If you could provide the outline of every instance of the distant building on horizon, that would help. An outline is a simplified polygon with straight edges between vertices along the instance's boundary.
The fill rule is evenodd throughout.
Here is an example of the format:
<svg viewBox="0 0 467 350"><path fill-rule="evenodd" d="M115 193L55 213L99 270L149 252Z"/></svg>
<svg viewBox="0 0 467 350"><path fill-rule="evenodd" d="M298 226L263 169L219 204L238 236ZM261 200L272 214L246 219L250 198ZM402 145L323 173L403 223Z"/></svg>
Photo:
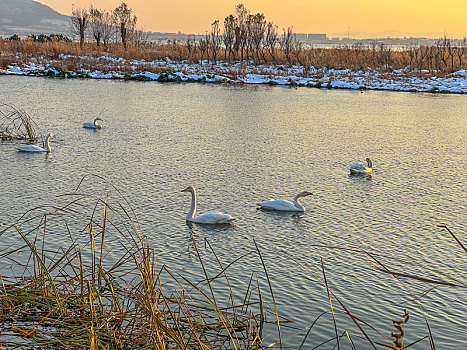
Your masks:
<svg viewBox="0 0 467 350"><path fill-rule="evenodd" d="M297 39L302 40L302 41L307 39L307 34L305 33L296 33L294 34Z"/></svg>
<svg viewBox="0 0 467 350"><path fill-rule="evenodd" d="M308 40L319 41L327 41L328 39L326 34L309 33L308 35L307 33L307 38Z"/></svg>

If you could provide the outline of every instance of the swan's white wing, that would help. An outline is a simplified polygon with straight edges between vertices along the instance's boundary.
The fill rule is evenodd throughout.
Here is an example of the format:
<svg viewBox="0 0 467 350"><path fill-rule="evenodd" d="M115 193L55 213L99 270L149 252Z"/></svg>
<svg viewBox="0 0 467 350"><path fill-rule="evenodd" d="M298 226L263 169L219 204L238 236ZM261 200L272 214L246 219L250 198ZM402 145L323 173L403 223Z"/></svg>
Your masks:
<svg viewBox="0 0 467 350"><path fill-rule="evenodd" d="M47 150L38 146L34 145L25 145L17 147L17 150L21 152L46 152Z"/></svg>
<svg viewBox="0 0 467 350"><path fill-rule="evenodd" d="M196 223L211 224L216 224L229 223L237 218L231 216L231 215L216 211L209 211L207 212L202 214L193 219L192 221Z"/></svg>
<svg viewBox="0 0 467 350"><path fill-rule="evenodd" d="M91 129L99 128L93 123L95 122L87 122L83 123L83 128L93 128Z"/></svg>
<svg viewBox="0 0 467 350"><path fill-rule="evenodd" d="M292 202L286 200L278 199L280 200L275 200L267 201L260 203L260 206L265 209L273 210L288 211L296 211L298 210Z"/></svg>
<svg viewBox="0 0 467 350"><path fill-rule="evenodd" d="M363 172L367 172L367 170L368 170L366 165L361 163L356 163L352 165L349 168L350 171L353 172L359 173Z"/></svg>

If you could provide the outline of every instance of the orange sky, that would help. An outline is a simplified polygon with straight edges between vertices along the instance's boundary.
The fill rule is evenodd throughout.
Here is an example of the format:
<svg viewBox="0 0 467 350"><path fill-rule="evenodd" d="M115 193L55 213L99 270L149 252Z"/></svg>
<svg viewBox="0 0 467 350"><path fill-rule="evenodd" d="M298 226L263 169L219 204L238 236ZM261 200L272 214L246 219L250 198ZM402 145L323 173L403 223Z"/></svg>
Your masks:
<svg viewBox="0 0 467 350"><path fill-rule="evenodd" d="M223 20L226 15L232 13L236 4L243 2L251 12L263 12L267 19L282 27L293 26L295 32L324 33L347 32L349 25L351 32L359 32L376 33L392 31L415 33L429 33L433 32L455 34L460 36L467 35L467 0L277 0L170 0L126 0L127 4L133 9L138 18L140 26L147 30L167 32L204 33L215 19ZM87 8L91 3L96 7L112 9L119 5L123 0L38 0L65 14L71 14L71 4Z"/></svg>

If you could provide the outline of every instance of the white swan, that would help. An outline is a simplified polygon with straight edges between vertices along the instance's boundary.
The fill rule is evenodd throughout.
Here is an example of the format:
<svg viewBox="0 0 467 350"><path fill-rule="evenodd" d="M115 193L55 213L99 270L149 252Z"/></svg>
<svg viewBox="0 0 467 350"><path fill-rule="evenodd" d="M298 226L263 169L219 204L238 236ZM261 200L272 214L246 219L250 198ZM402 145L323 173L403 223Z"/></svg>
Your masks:
<svg viewBox="0 0 467 350"><path fill-rule="evenodd" d="M216 211L211 211L207 212L195 217L196 211L196 190L190 186L185 189L181 192L191 192L192 196L192 201L190 210L186 217L186 221L191 222L205 224L224 224L229 223L236 219L236 218L224 213Z"/></svg>
<svg viewBox="0 0 467 350"><path fill-rule="evenodd" d="M102 128L102 125L98 124L97 121L103 121L100 117L96 117L93 122L87 122L83 123L83 128L100 129Z"/></svg>
<svg viewBox="0 0 467 350"><path fill-rule="evenodd" d="M56 136L52 133L49 133L47 136L45 143L45 148L40 147L36 145L25 145L17 147L16 149L21 152L51 152L50 142L50 138Z"/></svg>
<svg viewBox="0 0 467 350"><path fill-rule="evenodd" d="M307 191L303 191L296 195L293 203L289 201L281 199L275 200L266 201L259 204L261 208L268 210L287 211L291 211L304 212L305 208L300 204L299 199L313 194Z"/></svg>
<svg viewBox="0 0 467 350"><path fill-rule="evenodd" d="M356 163L350 166L349 169L351 174L367 174L372 172L372 168L373 164L370 158L366 158L366 165L361 163Z"/></svg>

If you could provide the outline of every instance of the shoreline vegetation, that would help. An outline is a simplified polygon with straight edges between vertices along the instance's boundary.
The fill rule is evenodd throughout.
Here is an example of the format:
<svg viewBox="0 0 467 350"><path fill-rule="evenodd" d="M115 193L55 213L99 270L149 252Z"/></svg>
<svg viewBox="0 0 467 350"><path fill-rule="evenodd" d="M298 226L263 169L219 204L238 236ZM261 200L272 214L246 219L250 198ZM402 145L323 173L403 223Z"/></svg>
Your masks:
<svg viewBox="0 0 467 350"><path fill-rule="evenodd" d="M325 66L319 68L312 66L306 68L298 64L256 64L241 62L195 60L191 63L183 58L174 60L170 54L174 48L164 44L146 44L139 47L144 55L119 54L121 50L118 45L113 49L110 44L107 50L101 51L89 44L88 51L79 50L79 44L73 43L62 44L54 43L24 43L12 45L10 42L0 39L0 75L44 76L62 78L73 78L106 79L184 83L258 84L331 89L371 90L467 94L467 69L460 69L451 73L425 70L414 70L407 67L399 69L367 68L329 68ZM358 47L343 47L324 49L309 49L319 51L327 51L326 55L335 56L344 55L357 56L371 53L370 48ZM341 66L355 67L354 63ZM131 58L140 56L148 58ZM396 53L402 55L404 51Z"/></svg>
<svg viewBox="0 0 467 350"><path fill-rule="evenodd" d="M90 175L84 177L74 191L57 197L56 203L31 209L12 225L0 231L3 242L8 242L0 252L1 279L0 296L0 318L1 346L7 348L51 348L55 347L100 349L108 348L131 349L261 349L286 347L281 330L285 327L293 327L293 320L282 314L274 298L274 287L268 276L268 261L263 260L261 249L254 240L244 254L226 262L221 261L208 241L192 236L189 252L198 263L198 267L204 277L198 282L165 265L160 266L146 236L142 232L135 212L119 190L99 176ZM383 329L376 329L370 321L357 317L358 310L349 310L331 287L330 267L326 267L322 259L315 272L298 263L304 270L310 283L320 283L328 311L318 310L313 322L302 333L301 349L314 339L314 326L325 322L335 334L318 346L326 344L355 349L363 342L371 348L383 347L395 350L401 350L423 341L430 344L432 350L436 349L434 336L420 298L411 293L410 281L428 285L429 290L424 295L439 286L458 290L467 288L467 284L458 276L450 276L411 261L405 261L405 270L401 269L401 261L394 261L384 255L342 247L322 246L323 249L346 249L369 259L374 272L391 275L404 291L413 296L414 306L410 311L411 315L423 319L426 324L426 334L406 334L406 324L410 323L408 310L403 310ZM251 256L257 260L259 269L246 272L243 278L231 274L230 267ZM459 246L467 252L461 241L445 226L439 226L453 237ZM351 330L342 325L343 318L348 318L354 326ZM268 336L264 336L265 327L269 327ZM278 257L294 260L290 255Z"/></svg>
<svg viewBox="0 0 467 350"><path fill-rule="evenodd" d="M370 45L357 44L325 48L314 47L301 42L290 27L279 32L278 26L267 21L263 13L252 14L243 4L237 5L233 13L224 18L223 27L218 19L211 24L211 30L204 35L188 35L186 40L160 42L156 43L145 40L144 31L137 29L137 19L127 4L123 3L112 11L100 10L92 6L88 9L74 7L71 18L72 33L79 37L79 43L59 35L33 36L21 40L16 34L7 39L0 39L0 74L73 78L112 79L182 83L187 82L244 84L262 84L332 89L377 90L467 94L467 41L441 38L434 44L395 48L375 41Z"/></svg>

